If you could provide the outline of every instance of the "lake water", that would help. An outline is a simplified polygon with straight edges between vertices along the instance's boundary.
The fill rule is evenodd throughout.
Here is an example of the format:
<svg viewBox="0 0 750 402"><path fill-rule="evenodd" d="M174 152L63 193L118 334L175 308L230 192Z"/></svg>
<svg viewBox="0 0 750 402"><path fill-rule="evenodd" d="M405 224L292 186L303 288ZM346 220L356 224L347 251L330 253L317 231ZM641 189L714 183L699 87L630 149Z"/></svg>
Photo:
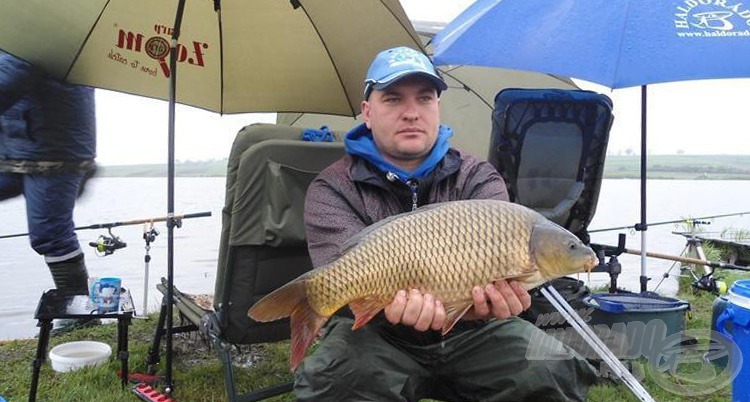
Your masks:
<svg viewBox="0 0 750 402"><path fill-rule="evenodd" d="M225 182L225 178L176 178L176 214L211 212L211 217L184 220L181 228L175 230L175 284L180 290L190 293L212 293L215 279ZM44 260L30 248L27 238L0 239L0 339L33 337L38 331L33 316L40 294L54 286ZM694 217L741 212L750 209L750 181L702 181L650 180L648 184L648 222L659 222ZM166 178L96 178L89 182L86 193L80 199L75 212L76 226L160 217L166 216ZM145 244L142 239L143 226L119 226L112 231L129 245L107 257L99 257L88 243L96 240L103 230L83 230L78 232L91 277L115 276L123 278L123 285L130 289L138 312L142 312ZM589 229L632 225L639 220L639 182L635 180L604 180L595 217ZM158 309L161 295L154 287L160 277L166 276L166 228L161 221L155 225L161 233L151 247L148 301L150 312ZM684 248L685 238L670 233L679 228L674 225L652 226L648 231L648 250L669 254L679 254ZM23 197L0 202L0 235L27 231ZM639 287L640 256L622 255L623 272L618 279L621 287L637 291ZM750 229L750 216L715 219L708 230L718 231L727 227ZM650 291L654 289L671 265L669 261L649 259ZM616 245L618 231L592 234L592 242ZM656 290L664 294L675 294L677 269ZM640 233L624 230L627 235L627 247L640 249ZM609 284L609 277L604 273L591 274L590 286L603 286Z"/></svg>

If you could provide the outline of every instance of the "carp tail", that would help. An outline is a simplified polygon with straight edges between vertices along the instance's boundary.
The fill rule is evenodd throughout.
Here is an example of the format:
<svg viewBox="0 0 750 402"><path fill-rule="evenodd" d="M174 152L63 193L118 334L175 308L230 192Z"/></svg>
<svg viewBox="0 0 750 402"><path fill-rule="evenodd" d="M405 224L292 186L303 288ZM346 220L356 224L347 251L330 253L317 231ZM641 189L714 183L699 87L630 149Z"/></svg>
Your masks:
<svg viewBox="0 0 750 402"><path fill-rule="evenodd" d="M266 322L291 317L291 343L290 368L293 372L305 357L308 349L329 317L321 316L309 305L306 290L306 282L302 277L279 288L266 296L252 306L247 315L255 321Z"/></svg>

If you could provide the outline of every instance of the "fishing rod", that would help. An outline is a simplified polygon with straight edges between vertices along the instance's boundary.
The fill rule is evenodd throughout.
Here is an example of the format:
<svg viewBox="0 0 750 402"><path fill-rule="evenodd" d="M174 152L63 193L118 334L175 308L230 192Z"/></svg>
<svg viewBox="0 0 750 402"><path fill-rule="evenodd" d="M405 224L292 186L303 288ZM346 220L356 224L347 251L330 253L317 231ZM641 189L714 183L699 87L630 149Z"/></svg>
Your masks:
<svg viewBox="0 0 750 402"><path fill-rule="evenodd" d="M143 219L139 219L127 221L95 224L73 228L77 231L81 230L108 229L120 226L135 225L151 222L157 222L166 221L170 219L175 219L177 228L181 226L180 220L185 219L204 217L208 217L211 216L211 212L202 212L198 213L194 213L181 215L176 215L172 218L166 217L162 217ZM19 234L2 235L0 238L1 239L29 236L29 233L17 233Z"/></svg>
<svg viewBox="0 0 750 402"><path fill-rule="evenodd" d="M719 268L746 271L750 271L750 267L727 263L711 261L706 259L695 258L651 252L646 252L645 255L649 257L687 264L701 265L712 268L702 276L698 277L690 270L694 280L693 287L699 290L703 290L718 294L725 293L727 288L726 283L713 277L714 272L713 268ZM605 245L592 244L591 246L603 250L608 254L615 253L624 253L642 256L641 250L623 248ZM669 272L663 275L666 278Z"/></svg>
<svg viewBox="0 0 750 402"><path fill-rule="evenodd" d="M718 215L694 218L675 220L652 223L648 223L644 226L656 226L669 224L686 223L693 222L706 219L710 219L734 216L741 216L746 214L750 214L750 211L743 212ZM588 230L588 233L593 233L626 229L631 229L638 230L641 228L641 224L640 223L633 225L615 227L602 229Z"/></svg>
<svg viewBox="0 0 750 402"><path fill-rule="evenodd" d="M645 255L649 257L673 261L688 264L703 265L715 268L731 269L745 271L750 271L750 266L744 266L728 263L718 262L695 258L652 252L646 252ZM642 251L636 249L620 248L613 246L606 245L592 244L592 246L605 250L615 250L634 255L641 255Z"/></svg>

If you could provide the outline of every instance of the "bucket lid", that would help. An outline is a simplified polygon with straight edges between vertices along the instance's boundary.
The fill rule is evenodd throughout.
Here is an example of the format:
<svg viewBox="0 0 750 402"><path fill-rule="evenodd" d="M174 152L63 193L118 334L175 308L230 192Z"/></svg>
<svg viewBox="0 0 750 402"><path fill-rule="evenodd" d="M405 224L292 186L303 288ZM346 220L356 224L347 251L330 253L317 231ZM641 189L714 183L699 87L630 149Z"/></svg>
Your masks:
<svg viewBox="0 0 750 402"><path fill-rule="evenodd" d="M689 307L689 302L677 299L649 294L634 294L627 293L621 294L604 293L600 294L592 294L590 298L594 300L601 310L612 313L637 312L645 312L674 310Z"/></svg>
<svg viewBox="0 0 750 402"><path fill-rule="evenodd" d="M735 281L730 290L733 293L738 296L744 297L750 299L750 280L746 279L744 280L739 280Z"/></svg>
<svg viewBox="0 0 750 402"><path fill-rule="evenodd" d="M750 308L750 280L739 280L735 281L731 288L730 287L729 298L730 303L746 308Z"/></svg>

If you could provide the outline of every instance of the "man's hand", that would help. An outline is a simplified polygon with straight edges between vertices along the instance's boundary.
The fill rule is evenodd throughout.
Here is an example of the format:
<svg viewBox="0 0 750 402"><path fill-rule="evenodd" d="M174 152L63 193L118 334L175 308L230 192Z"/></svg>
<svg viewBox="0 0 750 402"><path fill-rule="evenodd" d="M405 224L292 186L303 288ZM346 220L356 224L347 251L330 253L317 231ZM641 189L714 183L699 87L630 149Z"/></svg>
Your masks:
<svg viewBox="0 0 750 402"><path fill-rule="evenodd" d="M429 329L438 330L442 329L446 315L445 310L442 303L429 294L421 294L417 289L413 289L408 293L404 290L399 290L391 303L385 309L385 316L388 321L393 324L401 324L410 326L419 331L425 331Z"/></svg>
<svg viewBox="0 0 750 402"><path fill-rule="evenodd" d="M512 316L516 316L531 306L531 298L527 291L520 283L513 281L500 280L488 285L483 288L479 286L475 286L472 290L473 308L465 318L470 319L508 318Z"/></svg>
<svg viewBox="0 0 750 402"><path fill-rule="evenodd" d="M463 317L467 320L497 318L502 319L517 315L531 306L531 298L527 291L520 283L513 281L499 280L484 287L476 286L472 289L473 308ZM385 309L385 317L390 323L410 326L419 331L425 331L429 329L440 330L445 322L446 314L442 303L429 294L421 294L416 288L408 292L404 290L398 291L392 302Z"/></svg>

